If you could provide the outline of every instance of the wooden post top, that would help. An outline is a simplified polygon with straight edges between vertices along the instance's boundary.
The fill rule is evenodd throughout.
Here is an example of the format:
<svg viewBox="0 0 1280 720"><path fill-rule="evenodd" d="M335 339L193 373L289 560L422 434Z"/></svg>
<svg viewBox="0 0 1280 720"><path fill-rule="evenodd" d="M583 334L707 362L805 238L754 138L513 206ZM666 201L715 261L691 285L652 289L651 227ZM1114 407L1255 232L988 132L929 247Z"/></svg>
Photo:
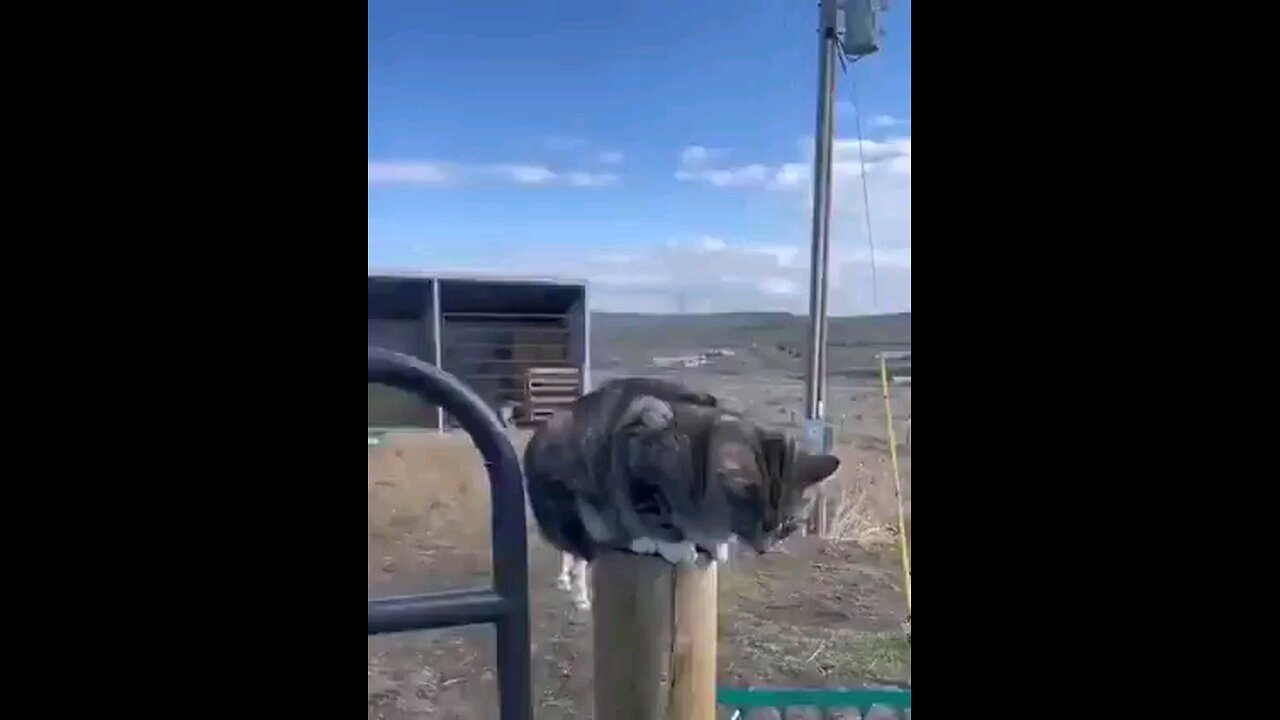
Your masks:
<svg viewBox="0 0 1280 720"><path fill-rule="evenodd" d="M600 556L592 562L594 622L595 717L616 720L715 720L716 647L717 637L717 564L700 559L698 563L674 565L659 557L618 552Z"/></svg>

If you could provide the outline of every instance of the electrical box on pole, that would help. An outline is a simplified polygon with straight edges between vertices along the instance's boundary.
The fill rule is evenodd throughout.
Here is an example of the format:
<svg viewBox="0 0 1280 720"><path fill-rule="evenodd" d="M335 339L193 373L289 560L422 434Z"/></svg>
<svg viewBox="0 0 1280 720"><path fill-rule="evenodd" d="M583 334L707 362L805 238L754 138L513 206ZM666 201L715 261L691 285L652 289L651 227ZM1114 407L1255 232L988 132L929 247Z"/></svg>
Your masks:
<svg viewBox="0 0 1280 720"><path fill-rule="evenodd" d="M856 58L872 54L880 50L880 41L884 34L881 20L882 14L887 8L887 0L842 0L840 12L841 43L845 57Z"/></svg>

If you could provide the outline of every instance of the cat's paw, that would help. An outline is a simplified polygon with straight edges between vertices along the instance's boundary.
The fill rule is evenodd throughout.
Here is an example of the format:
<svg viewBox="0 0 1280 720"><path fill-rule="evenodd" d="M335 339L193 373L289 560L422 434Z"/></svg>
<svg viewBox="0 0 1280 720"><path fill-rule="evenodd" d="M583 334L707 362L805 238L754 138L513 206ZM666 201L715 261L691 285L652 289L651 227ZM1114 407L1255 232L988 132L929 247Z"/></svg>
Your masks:
<svg viewBox="0 0 1280 720"><path fill-rule="evenodd" d="M560 590L565 591L570 591L572 587L570 577L567 573L558 576L555 582L556 587Z"/></svg>
<svg viewBox="0 0 1280 720"><path fill-rule="evenodd" d="M654 430L661 430L669 427L674 418L674 412L668 403L651 396L642 396L634 400L624 415L622 424L627 425L638 419L645 427Z"/></svg>
<svg viewBox="0 0 1280 720"><path fill-rule="evenodd" d="M660 401L656 401L646 407L642 415L642 420L647 427L654 429L664 429L669 427L674 418L674 413L669 405Z"/></svg>
<svg viewBox="0 0 1280 720"><path fill-rule="evenodd" d="M646 537L641 537L633 540L630 544L629 548L632 553L643 555L652 555L657 553L658 545L654 540Z"/></svg>
<svg viewBox="0 0 1280 720"><path fill-rule="evenodd" d="M682 542L670 543L659 541L657 545L658 554L672 564L687 563L692 563L696 561L697 557L697 548L693 543L687 542Z"/></svg>
<svg viewBox="0 0 1280 720"><path fill-rule="evenodd" d="M716 561L720 563L726 563L729 559L729 543L718 543L715 547L715 551L714 556Z"/></svg>
<svg viewBox="0 0 1280 720"><path fill-rule="evenodd" d="M585 611L591 609L592 605L590 599L584 595L573 599L573 604L576 609Z"/></svg>

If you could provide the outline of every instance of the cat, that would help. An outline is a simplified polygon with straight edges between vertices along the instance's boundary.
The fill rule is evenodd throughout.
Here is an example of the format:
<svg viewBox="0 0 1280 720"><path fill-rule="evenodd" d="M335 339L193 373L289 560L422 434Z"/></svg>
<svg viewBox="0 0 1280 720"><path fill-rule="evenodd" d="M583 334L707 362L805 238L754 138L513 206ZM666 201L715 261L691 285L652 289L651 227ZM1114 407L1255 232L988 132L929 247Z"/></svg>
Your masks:
<svg viewBox="0 0 1280 720"><path fill-rule="evenodd" d="M593 430L585 425L584 419L590 416L599 427L611 428L623 422L620 390L631 396L639 391L655 397L714 408L718 401L711 395L695 392L676 384L654 379L630 378L608 383L595 392L579 399L573 408L556 414L535 434L526 447L524 462L530 497L536 520L563 510L570 522L564 527L538 525L551 544L560 550L560 571L555 582L559 588L572 593L574 604L582 610L591 606L587 588L587 557L592 554L584 526L571 520L576 513L573 489L584 479L593 477L587 466L587 444L592 447L592 455L607 451L608 432ZM607 475L607 465L597 472ZM535 491L545 492L534 498Z"/></svg>
<svg viewBox="0 0 1280 720"><path fill-rule="evenodd" d="M805 490L834 473L840 462L833 456L806 453L783 433L765 429L736 413L723 409L714 397L665 381L633 378L611 381L554 416L531 437L524 455L524 469L534 518L547 542L575 559L572 566L562 560L561 585L571 584L579 607L590 604L585 595L585 565L605 549L660 555L670 562L695 562L701 553L723 559L728 539L735 536L758 553L766 552L800 526L807 510Z"/></svg>

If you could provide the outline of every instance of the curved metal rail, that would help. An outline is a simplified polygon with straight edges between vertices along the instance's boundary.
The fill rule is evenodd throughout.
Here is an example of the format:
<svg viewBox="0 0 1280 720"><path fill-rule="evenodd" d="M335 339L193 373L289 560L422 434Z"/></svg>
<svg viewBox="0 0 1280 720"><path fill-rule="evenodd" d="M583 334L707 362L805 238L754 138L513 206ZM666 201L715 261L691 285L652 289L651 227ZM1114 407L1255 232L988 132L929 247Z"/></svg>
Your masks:
<svg viewBox="0 0 1280 720"><path fill-rule="evenodd" d="M490 588L368 599L368 635L491 623L496 625L497 666L502 720L532 720L526 519L523 480L518 457L495 413L467 387L449 373L408 356L372 346L368 350L368 382L387 385L411 393L442 408L460 422L483 457L491 486L491 516L494 586Z"/></svg>

